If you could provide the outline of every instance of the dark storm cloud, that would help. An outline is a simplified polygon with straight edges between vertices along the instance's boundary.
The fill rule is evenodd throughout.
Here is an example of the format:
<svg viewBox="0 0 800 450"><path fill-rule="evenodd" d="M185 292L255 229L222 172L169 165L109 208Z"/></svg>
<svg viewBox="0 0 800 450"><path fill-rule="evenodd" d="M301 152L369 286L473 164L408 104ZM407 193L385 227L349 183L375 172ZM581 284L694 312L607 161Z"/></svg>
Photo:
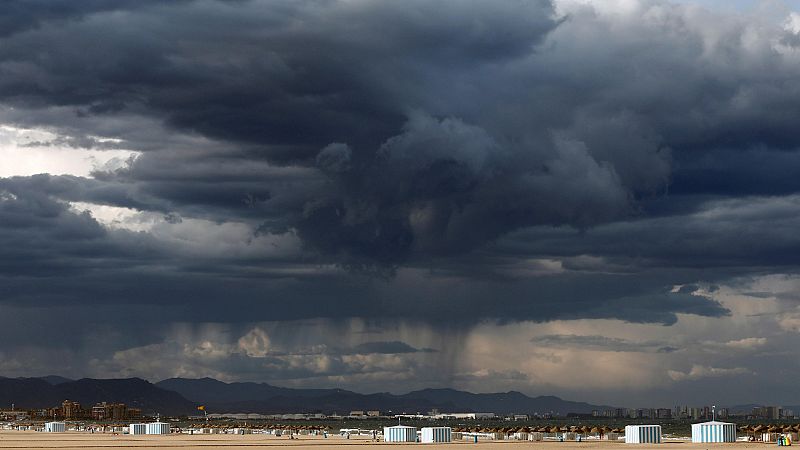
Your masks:
<svg viewBox="0 0 800 450"><path fill-rule="evenodd" d="M142 152L121 168L100 168L89 177L41 175L0 179L0 297L4 305L77 305L76 322L117 324L122 334L137 334L136 321L152 322L141 345L153 344L156 326L169 323L374 317L463 329L479 323L600 318L671 325L683 314L724 318L730 311L703 293L733 276L797 269L797 123L800 101L799 66L777 43L793 41L791 32L777 26L758 26L744 16L720 16L660 2L645 2L639 14L604 16L586 5L560 17L550 1L479 2L207 1L178 2L13 2L0 16L0 117L9 124L46 128L60 135L51 146L129 149ZM133 231L103 226L93 217L70 208L68 201L130 208L159 218L153 230ZM346 351L374 354L425 354L424 346L378 340ZM383 281L341 267L392 274ZM144 308L160 308L156 319Z"/></svg>
<svg viewBox="0 0 800 450"><path fill-rule="evenodd" d="M602 225L582 233L570 228L533 228L499 241L498 248L501 253L548 255L552 257L574 257L566 261L567 266L577 270L603 266L613 270L624 271L664 267L705 269L705 276L713 277L713 271L721 269L728 275L771 267L781 267L785 270L791 270L800 264L797 257L800 244L793 231L799 225L797 212L800 207L800 198L795 194L779 197L744 197L736 199L695 200L696 205L688 212L616 222ZM578 257L585 254L603 255L603 261L587 261Z"/></svg>
<svg viewBox="0 0 800 450"><path fill-rule="evenodd" d="M393 4L352 4L344 2L198 2L190 5L163 3L157 8L118 14L95 14L80 21L7 38L3 54L5 81L0 89L4 98L15 103L72 105L91 115L93 107L114 103L147 110L176 126L232 140L256 142L261 145L286 145L290 160L309 156L333 140L379 143L401 124L408 105L393 95L393 86L404 85L430 71L446 71L455 66L491 63L526 54L555 25L548 1L513 1L491 7L477 3L456 9L446 2L405 2L402 6ZM31 50L45 53L42 58L30 59Z"/></svg>
<svg viewBox="0 0 800 450"><path fill-rule="evenodd" d="M584 227L614 217L628 209L628 194L612 168L595 161L582 143L550 136L527 157L528 145L510 143L524 135L500 138L499 131L448 116L472 114L461 110L459 92L443 89L440 95L444 111L428 104L447 79L464 77L462 84L470 90L488 87L492 71L529 57L557 23L551 4L543 0L454 7L446 2L415 2L398 5L300 2L167 5L119 15L103 13L88 15L82 20L9 37L0 58L5 61L0 96L14 106L69 105L88 115L111 102L135 113L155 116L172 126L218 138L261 147L258 153L274 161L308 161L337 141L348 148L348 167L320 168L331 177L331 185L311 191L284 212L284 220L266 221L265 227L294 227L307 244L348 264L399 264L415 253L460 253L519 226L541 223L573 223ZM177 206L203 198L209 206L239 203L246 197L265 203L274 196L266 189L241 186L230 194L201 184L169 182L141 188L158 191ZM46 53L44 58L30 59L31 49ZM186 13L195 20L167 20ZM531 204L511 199L542 198ZM486 103L487 96L479 95L475 103ZM559 196L557 205L545 198Z"/></svg>
<svg viewBox="0 0 800 450"><path fill-rule="evenodd" d="M191 173L181 166L199 167L192 152L144 154L129 171L105 178L135 185L153 201L143 209L187 210L197 215L264 217L262 231L294 229L309 247L347 266L400 265L417 259L466 253L516 229L537 225L567 225L584 228L635 214L642 200L664 192L674 167L672 191L683 193L778 193L795 189L790 171L776 177L758 163L783 158L775 167L787 167L793 159L797 68L781 56L767 37L745 48L740 38L748 32L746 21L726 17L713 25L723 38L709 48L698 18L677 7L653 2L647 20L631 19L619 30L587 8L559 18L548 1L453 4L446 2L362 3L330 2L207 2L116 5L114 14L92 3L74 8L82 20L59 21L6 37L1 54L0 98L16 107L67 105L88 118L129 114L151 117L183 132L195 132L221 141L213 157L218 161L273 161L318 169L327 179L277 192L244 164L225 181L212 164ZM168 179L152 180L152 170L167 172ZM784 38L788 32L776 28L773 35ZM41 11L41 21L49 21L50 13Z"/></svg>
<svg viewBox="0 0 800 450"><path fill-rule="evenodd" d="M77 21L90 14L101 12L126 11L126 10L144 8L161 2L157 0L126 0L111 2L100 0L83 0L79 1L63 0L8 0L3 3L3 7L0 13L0 36L6 36L36 28L52 25L58 25L57 22L73 20Z"/></svg>

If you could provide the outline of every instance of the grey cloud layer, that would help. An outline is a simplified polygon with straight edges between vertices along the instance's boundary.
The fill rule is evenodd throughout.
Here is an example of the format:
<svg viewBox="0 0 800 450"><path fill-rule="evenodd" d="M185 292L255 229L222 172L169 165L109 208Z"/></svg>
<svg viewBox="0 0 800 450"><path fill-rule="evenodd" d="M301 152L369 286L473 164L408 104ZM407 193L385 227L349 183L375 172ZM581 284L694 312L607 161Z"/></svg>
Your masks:
<svg viewBox="0 0 800 450"><path fill-rule="evenodd" d="M760 15L730 15L658 1L639 1L631 13L605 14L602 7L533 0L480 2L213 1L177 2L13 2L0 13L0 120L17 126L46 127L60 135L51 146L120 148L141 152L121 168L99 169L90 177L41 175L0 179L0 275L3 304L108 306L91 320L120 322L119 312L159 304L164 310L137 348L159 343L158 325L176 322L230 322L365 317L436 322L444 315L443 333L482 323L588 318L671 325L683 314L723 318L731 312L707 293L730 278L797 270L797 122L800 106L796 33ZM132 230L106 224L68 205L77 202L127 208L149 227ZM398 354L423 355L428 346L376 340L360 350L387 348ZM122 333L134 333L134 325L121 323Z"/></svg>

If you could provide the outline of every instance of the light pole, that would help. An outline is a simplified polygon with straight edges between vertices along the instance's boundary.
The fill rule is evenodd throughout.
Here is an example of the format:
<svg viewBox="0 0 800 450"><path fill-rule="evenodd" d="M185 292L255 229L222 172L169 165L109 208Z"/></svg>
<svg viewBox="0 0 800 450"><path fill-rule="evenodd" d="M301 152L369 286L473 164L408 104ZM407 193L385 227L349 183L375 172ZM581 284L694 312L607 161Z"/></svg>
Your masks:
<svg viewBox="0 0 800 450"><path fill-rule="evenodd" d="M716 406L714 405L712 405L712 421L716 421L715 410Z"/></svg>

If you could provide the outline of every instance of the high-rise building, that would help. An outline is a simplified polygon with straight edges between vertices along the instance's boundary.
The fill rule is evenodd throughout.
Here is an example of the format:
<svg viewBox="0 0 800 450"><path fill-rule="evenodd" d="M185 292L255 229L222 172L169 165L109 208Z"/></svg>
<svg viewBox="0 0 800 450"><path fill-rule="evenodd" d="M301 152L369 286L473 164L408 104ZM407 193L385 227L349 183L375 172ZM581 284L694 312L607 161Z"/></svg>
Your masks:
<svg viewBox="0 0 800 450"><path fill-rule="evenodd" d="M84 417L83 411L79 402L72 401L68 400L64 400L62 403L61 412L61 416L68 420L80 418Z"/></svg>
<svg viewBox="0 0 800 450"><path fill-rule="evenodd" d="M94 420L122 420L130 417L126 405L122 403L112 403L102 402L96 404L92 409L91 415Z"/></svg>
<svg viewBox="0 0 800 450"><path fill-rule="evenodd" d="M780 406L762 406L753 408L752 413L754 417L766 419L779 419L783 416L781 415L782 409Z"/></svg>

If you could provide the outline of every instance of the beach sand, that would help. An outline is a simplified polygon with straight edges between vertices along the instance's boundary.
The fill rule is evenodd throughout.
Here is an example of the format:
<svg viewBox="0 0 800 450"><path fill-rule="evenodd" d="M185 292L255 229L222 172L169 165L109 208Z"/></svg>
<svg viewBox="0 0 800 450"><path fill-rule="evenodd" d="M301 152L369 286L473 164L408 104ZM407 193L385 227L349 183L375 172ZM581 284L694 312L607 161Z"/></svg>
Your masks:
<svg viewBox="0 0 800 450"><path fill-rule="evenodd" d="M765 443L740 442L729 444L694 444L688 441L682 442L669 441L658 445L646 445L626 444L622 442L595 441L573 442L483 441L476 443L461 441L450 444L394 444L373 442L368 438L353 438L348 440L336 435L328 438L303 436L298 439L291 440L287 437L277 437L269 435L195 435L139 436L85 433L81 432L51 433L8 431L0 431L0 449L140 449L149 448L162 450L179 449L213 450L218 449L274 449L284 446L288 450L355 450L359 447L378 446L393 450L442 450L472 446L479 447L479 450L508 450L521 449L542 450L548 449L570 450L621 449L630 450L644 448L664 450L703 450L724 449L734 447L738 449L763 449L775 447L775 444Z"/></svg>

